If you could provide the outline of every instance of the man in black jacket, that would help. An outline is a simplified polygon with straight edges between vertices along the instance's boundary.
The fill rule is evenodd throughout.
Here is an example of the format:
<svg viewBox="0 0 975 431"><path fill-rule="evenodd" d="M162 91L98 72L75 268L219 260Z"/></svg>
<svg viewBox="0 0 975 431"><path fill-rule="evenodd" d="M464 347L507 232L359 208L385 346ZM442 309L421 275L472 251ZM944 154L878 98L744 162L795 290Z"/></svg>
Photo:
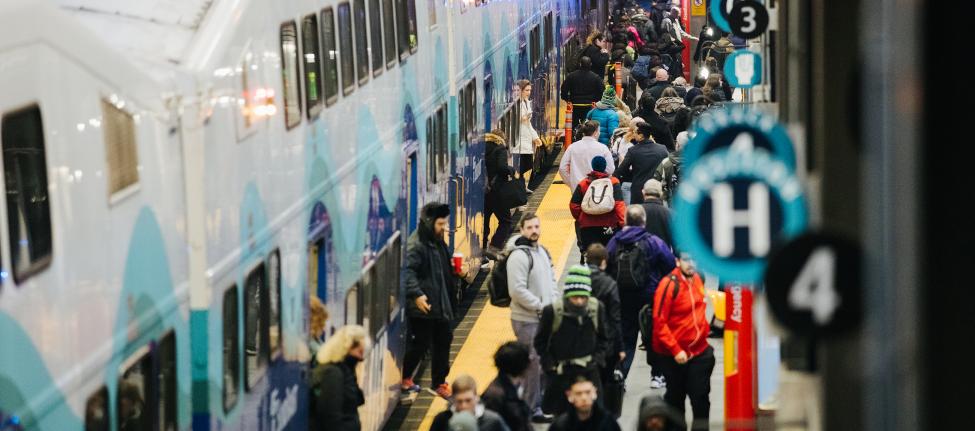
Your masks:
<svg viewBox="0 0 975 431"><path fill-rule="evenodd" d="M661 161L668 157L668 151L665 146L650 140L651 134L651 125L647 123L639 123L635 132L636 144L630 148L615 174L623 182L628 181L632 183L631 190L642 190L646 181L651 179ZM631 193L631 204L639 204L643 203L642 193Z"/></svg>
<svg viewBox="0 0 975 431"><path fill-rule="evenodd" d="M494 361L498 371L498 375L489 385L482 395L481 399L485 407L500 414L511 431L532 431L533 427L530 422L531 410L526 402L519 397L518 387L531 361L529 347L515 341L509 341L501 346L494 355Z"/></svg>
<svg viewBox="0 0 975 431"><path fill-rule="evenodd" d="M432 389L442 398L449 398L451 393L445 381L450 369L449 352L452 339L450 323L453 319L453 296L456 280L451 267L451 255L444 240L450 209L448 205L432 201L422 208L421 221L417 229L408 239L404 274L407 304L407 313L412 339L409 343L404 361L404 377L401 388L404 392L418 392L420 388L413 381L412 376L425 353L432 347L431 363Z"/></svg>
<svg viewBox="0 0 975 431"><path fill-rule="evenodd" d="M598 395L597 386L591 381L580 375L576 377L565 394L572 406L570 410L559 416L550 427L548 431L620 431L621 429L615 418L596 401Z"/></svg>
<svg viewBox="0 0 975 431"><path fill-rule="evenodd" d="M591 60L593 72L599 76L600 80L604 79L605 68L609 60L608 41L605 40L605 36L601 31L596 31L589 36L587 41L588 45L581 51L581 56L589 57Z"/></svg>
<svg viewBox="0 0 975 431"><path fill-rule="evenodd" d="M585 121L594 103L600 100L605 87L600 76L592 71L592 60L586 56L582 56L579 61L579 69L567 75L560 89L560 98L573 105L573 123L574 127Z"/></svg>
<svg viewBox="0 0 975 431"><path fill-rule="evenodd" d="M506 202L500 197L499 188L502 183L507 180L508 176L514 174L514 169L508 163L509 155L506 135L504 131L496 129L490 133L485 134L485 165L487 174L488 190L485 196L485 214L488 219L484 224L484 234L483 238L487 239L490 229L490 216L493 215L498 221L498 226L491 238L489 248L485 247L485 254L496 260L512 230L513 221L510 209L515 206L511 202Z"/></svg>
<svg viewBox="0 0 975 431"><path fill-rule="evenodd" d="M569 271L563 291L564 299L547 306L543 309L537 333L534 340L535 349L540 355L543 369L546 373L548 382L542 405L544 412L559 415L570 407L564 393L577 376L582 375L600 387L599 373L611 348L611 341L607 335L607 324L606 310L598 300L591 297L592 292L589 268L581 265L573 265Z"/></svg>
<svg viewBox="0 0 975 431"><path fill-rule="evenodd" d="M651 179L646 182L643 188L642 193L645 201L642 205L646 213L646 223L645 227L646 231L658 237L673 249L674 247L671 231L670 223L671 217L671 211L664 203L662 197L663 192L661 182L655 179Z"/></svg>

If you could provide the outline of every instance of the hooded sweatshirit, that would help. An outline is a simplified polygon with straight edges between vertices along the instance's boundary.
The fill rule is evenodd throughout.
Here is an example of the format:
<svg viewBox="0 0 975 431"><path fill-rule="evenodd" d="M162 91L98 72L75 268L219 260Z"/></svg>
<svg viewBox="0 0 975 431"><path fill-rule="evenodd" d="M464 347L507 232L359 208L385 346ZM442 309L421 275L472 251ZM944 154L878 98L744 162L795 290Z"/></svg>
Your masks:
<svg viewBox="0 0 975 431"><path fill-rule="evenodd" d="M528 249L512 249L507 261L507 273L509 290L512 300L510 306L512 320L523 322L538 322L543 308L551 303L558 295L558 289L550 257L547 251L539 244L533 244L526 238L519 236L512 246L524 246ZM531 262L528 260L531 253Z"/></svg>

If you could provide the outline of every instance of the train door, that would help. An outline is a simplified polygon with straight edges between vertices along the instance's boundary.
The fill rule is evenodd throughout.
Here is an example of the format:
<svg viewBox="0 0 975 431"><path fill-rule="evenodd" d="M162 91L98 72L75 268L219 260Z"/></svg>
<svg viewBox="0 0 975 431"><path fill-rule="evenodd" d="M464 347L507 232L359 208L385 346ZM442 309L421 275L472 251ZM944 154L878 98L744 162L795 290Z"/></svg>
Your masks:
<svg viewBox="0 0 975 431"><path fill-rule="evenodd" d="M418 184L417 180L418 170L417 154L414 150L407 158L405 181L405 189L407 193L406 200L406 219L405 223L407 227L407 236L413 232L416 228L418 219L417 215L418 207Z"/></svg>

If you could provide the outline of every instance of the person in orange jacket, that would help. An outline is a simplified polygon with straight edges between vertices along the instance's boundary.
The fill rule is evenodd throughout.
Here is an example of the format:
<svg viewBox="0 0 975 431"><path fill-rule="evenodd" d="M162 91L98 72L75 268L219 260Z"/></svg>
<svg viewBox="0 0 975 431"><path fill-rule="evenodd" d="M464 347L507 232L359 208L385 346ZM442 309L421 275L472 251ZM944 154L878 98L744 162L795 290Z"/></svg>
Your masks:
<svg viewBox="0 0 975 431"><path fill-rule="evenodd" d="M623 198L621 184L619 179L607 173L607 159L602 156L595 156L591 163L592 170L586 177L581 180L575 189L570 202L570 210L579 227L580 250L584 255L590 244L599 243L606 246L616 231L624 225L626 208ZM595 187L592 193L587 194L590 186Z"/></svg>
<svg viewBox="0 0 975 431"><path fill-rule="evenodd" d="M716 363L713 349L708 342L710 327L706 314L705 294L703 281L697 273L694 261L688 253L680 253L677 268L661 280L656 290L653 309L653 331L652 348L659 357L656 363L661 367L665 377L667 389L664 400L683 415L686 397L690 399L694 418L692 430L708 430L710 403L710 378Z"/></svg>

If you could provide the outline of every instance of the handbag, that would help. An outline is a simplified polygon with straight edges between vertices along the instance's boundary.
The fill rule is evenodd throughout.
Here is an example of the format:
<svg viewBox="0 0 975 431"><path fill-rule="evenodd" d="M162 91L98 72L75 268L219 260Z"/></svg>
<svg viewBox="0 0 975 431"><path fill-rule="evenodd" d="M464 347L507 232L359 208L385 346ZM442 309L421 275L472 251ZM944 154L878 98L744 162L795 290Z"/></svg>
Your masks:
<svg viewBox="0 0 975 431"><path fill-rule="evenodd" d="M495 195L497 201L503 208L508 209L526 205L528 201L527 188L523 177L516 178L511 175L497 178L491 190Z"/></svg>

